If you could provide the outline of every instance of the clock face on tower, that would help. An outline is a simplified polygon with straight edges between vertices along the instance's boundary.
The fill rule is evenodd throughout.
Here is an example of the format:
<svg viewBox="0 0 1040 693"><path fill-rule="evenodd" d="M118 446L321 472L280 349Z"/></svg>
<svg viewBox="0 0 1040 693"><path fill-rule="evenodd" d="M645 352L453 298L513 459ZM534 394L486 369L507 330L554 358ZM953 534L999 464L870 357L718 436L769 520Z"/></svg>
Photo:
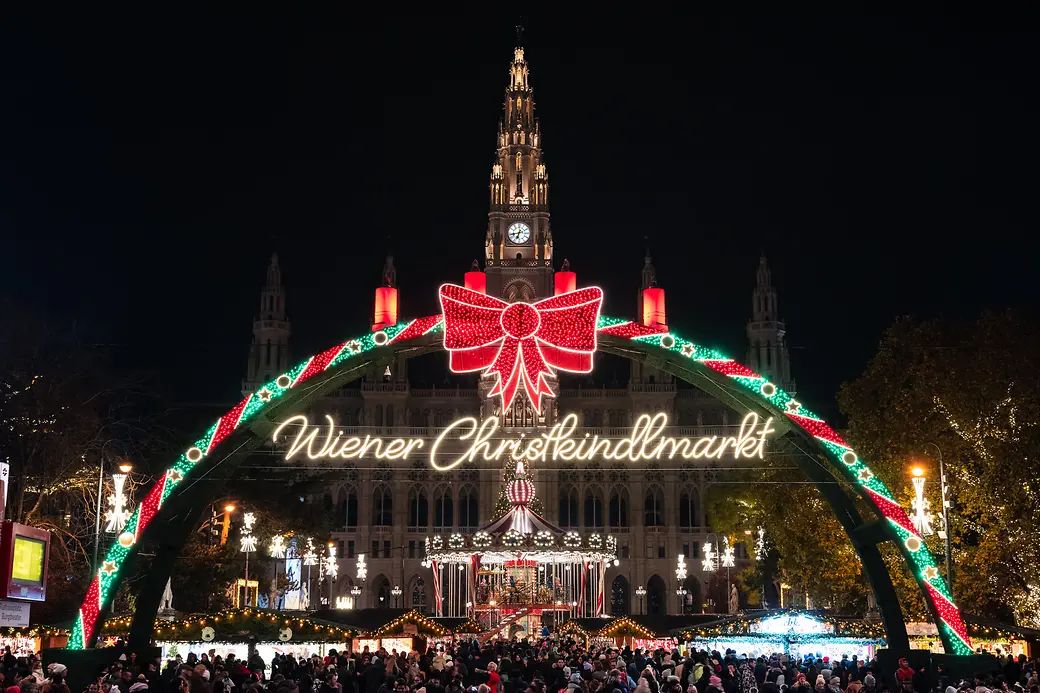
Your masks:
<svg viewBox="0 0 1040 693"><path fill-rule="evenodd" d="M531 233L530 228L525 224L521 222L517 222L508 227L507 236L510 242L514 244L521 244L525 243L530 239Z"/></svg>

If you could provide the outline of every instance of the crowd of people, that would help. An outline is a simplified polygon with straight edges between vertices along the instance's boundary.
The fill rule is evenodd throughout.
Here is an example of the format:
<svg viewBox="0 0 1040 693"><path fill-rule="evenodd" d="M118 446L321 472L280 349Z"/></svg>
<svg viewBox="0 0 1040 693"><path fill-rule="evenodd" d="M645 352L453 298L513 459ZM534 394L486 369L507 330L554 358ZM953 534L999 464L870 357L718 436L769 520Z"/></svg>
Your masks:
<svg viewBox="0 0 1040 693"><path fill-rule="evenodd" d="M893 678L881 676L876 662L847 656L835 661L825 656L792 657L780 654L750 658L733 652L688 652L605 647L588 649L576 641L500 641L483 645L474 639L428 648L423 653L378 650L353 653L330 651L324 656L299 657L278 655L266 662L253 650L246 660L212 650L168 660L161 668L159 661L142 661L133 653L122 656L86 689L86 693L931 693L1039 693L1040 658L1031 660L1023 656L994 659L991 669L969 679L952 679L940 669L930 674L901 660ZM3 693L72 693L64 682L66 668L54 663L44 673L37 660L10 663L4 656Z"/></svg>

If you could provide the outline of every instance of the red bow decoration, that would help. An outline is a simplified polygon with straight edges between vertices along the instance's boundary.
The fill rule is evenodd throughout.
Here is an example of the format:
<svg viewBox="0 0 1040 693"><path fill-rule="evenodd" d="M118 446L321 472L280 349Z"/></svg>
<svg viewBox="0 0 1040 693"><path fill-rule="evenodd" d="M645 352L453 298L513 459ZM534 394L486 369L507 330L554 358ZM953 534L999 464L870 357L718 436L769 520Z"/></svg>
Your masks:
<svg viewBox="0 0 1040 693"><path fill-rule="evenodd" d="M544 377L554 375L554 369L572 372L591 372L592 356L597 347L596 327L603 296L602 290L595 287L582 289L542 300L536 303L510 303L460 286L447 284L440 287L440 298L444 322L444 348L450 352L450 367L453 372L467 372L483 370L485 374L498 374L498 380L489 395L501 395L503 411L512 403L521 384L537 412L541 413L541 396L553 393Z"/></svg>

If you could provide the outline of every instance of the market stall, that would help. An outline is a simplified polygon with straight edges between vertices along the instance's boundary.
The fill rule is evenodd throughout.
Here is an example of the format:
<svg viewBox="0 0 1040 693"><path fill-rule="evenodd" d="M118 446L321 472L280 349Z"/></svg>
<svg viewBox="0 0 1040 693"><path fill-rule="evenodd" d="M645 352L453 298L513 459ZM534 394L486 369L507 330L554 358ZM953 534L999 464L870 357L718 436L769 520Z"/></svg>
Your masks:
<svg viewBox="0 0 1040 693"><path fill-rule="evenodd" d="M5 648L10 647L12 653L16 656L26 656L40 652L44 648L52 648L65 647L68 641L69 629L47 626L36 625L24 627L10 627L0 628L0 653Z"/></svg>
<svg viewBox="0 0 1040 693"><path fill-rule="evenodd" d="M384 648L388 653L417 651L424 652L431 642L450 640L453 632L445 626L415 610L410 610L396 617L377 628L367 632L352 641L352 652L363 652L367 646L369 652Z"/></svg>
<svg viewBox="0 0 1040 693"><path fill-rule="evenodd" d="M818 613L795 611L772 611L726 618L694 628L680 629L676 634L689 646L696 649L724 651L731 648L741 655L755 656L782 653L797 657L810 654L840 659L843 655L873 658L877 649L885 644L884 634L880 624L874 624L855 619L830 618Z"/></svg>

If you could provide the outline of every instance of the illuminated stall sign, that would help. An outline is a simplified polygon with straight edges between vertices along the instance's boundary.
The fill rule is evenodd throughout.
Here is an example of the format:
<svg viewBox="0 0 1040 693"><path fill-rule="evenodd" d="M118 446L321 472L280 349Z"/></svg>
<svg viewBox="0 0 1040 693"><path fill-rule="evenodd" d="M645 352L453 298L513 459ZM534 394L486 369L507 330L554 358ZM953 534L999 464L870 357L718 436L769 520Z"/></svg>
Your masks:
<svg viewBox="0 0 1040 693"><path fill-rule="evenodd" d="M583 462L593 460L612 460L639 462L663 460L734 459L763 459L766 441L774 431L772 417L763 419L754 413L748 413L738 426L735 435L725 436L712 435L693 438L667 436L668 416L664 413L640 415L627 437L608 437L580 431L577 416L572 413L553 426L539 432L511 437L501 434L499 419L493 416L481 421L474 417L463 417L448 425L432 440L420 437L392 438L370 435L345 436L328 414L324 425L313 424L306 415L296 415L282 422L275 431L272 439L275 443L287 441L286 461L301 457L311 460L406 460L425 455L435 470L446 471L468 462L485 461L524 460L530 462Z"/></svg>

